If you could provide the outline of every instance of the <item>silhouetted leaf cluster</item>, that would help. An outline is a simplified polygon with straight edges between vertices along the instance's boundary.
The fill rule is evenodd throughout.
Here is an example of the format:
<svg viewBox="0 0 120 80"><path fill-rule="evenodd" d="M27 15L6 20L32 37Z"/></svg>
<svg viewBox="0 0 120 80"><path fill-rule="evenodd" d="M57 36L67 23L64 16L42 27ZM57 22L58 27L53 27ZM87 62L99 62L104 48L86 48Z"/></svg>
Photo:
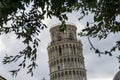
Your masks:
<svg viewBox="0 0 120 80"><path fill-rule="evenodd" d="M40 33L40 31L47 27L46 25L42 23L42 20L44 20L46 15L47 18L57 17L61 22L60 30L63 31L66 27L65 22L66 24L66 20L68 20L67 13L71 13L74 11L79 11L81 16L78 16L80 20L84 18L84 16L89 15L87 14L92 13L94 14L93 19L94 17L94 21L92 24L89 22L87 22L86 27L83 31L81 35L90 37L102 39L106 39L109 34L112 33L118 33L120 30L120 22L119 18L120 14L120 1L118 0L1 0L0 3L0 35L4 34L13 33L17 35L16 39L22 39L24 44L25 44L25 48L19 52L16 56L5 56L3 63L6 64L18 61L20 58L24 60L18 65L18 69L11 71L13 75L17 75L18 72L23 68L28 68L28 73L32 73L30 74L33 75L33 69L38 65L35 63L37 56L37 49L39 45L40 40L38 37L38 36ZM116 45L110 50L108 51L102 52L98 49L95 48L89 40L90 43L92 48L95 50L95 53L104 54L109 54L111 57L112 53L110 52L114 52L116 49L120 50L120 41L116 41ZM25 62L30 60L32 62L29 64ZM10 21L10 25L8 27L8 25Z"/></svg>
<svg viewBox="0 0 120 80"><path fill-rule="evenodd" d="M85 36L94 38L98 38L100 40L106 39L108 35L112 33L114 34L118 33L119 35L120 29L120 17L119 19L120 13L120 1L116 0L109 0L111 1L107 0L81 0L81 3L85 5L83 6L82 7L83 8L85 9L82 9L84 14L85 16L92 13L93 15L94 22L87 22L86 24L86 28L81 31L83 32L79 34L82 36ZM117 49L119 52L120 48L120 43L119 43L120 41L118 40L114 43L117 43L113 46L112 47L110 50L106 50L103 52L95 47L93 45L90 41L89 39L90 45L91 43L91 48L96 52L94 53L99 53L99 55L102 54L109 54L111 57L113 52L114 53ZM81 5L80 7L79 10L80 8L81 10ZM84 18L83 16L82 18Z"/></svg>
<svg viewBox="0 0 120 80"><path fill-rule="evenodd" d="M13 56L9 55L11 56L6 55L3 60L3 64L7 64L18 61L19 60L23 60L22 62L18 64L18 69L13 70L9 71L13 74L12 75L16 76L18 72L22 69L27 68L28 70L27 74L28 73L32 73L30 74L33 75L33 69L37 67L36 61L37 55L37 49L39 45L40 40L38 37L38 36L40 33L40 31L47 27L46 25L42 23L42 20L44 20L46 15L48 17L46 18L51 18L54 16L58 18L63 24L62 25L65 25L65 20L67 20L68 19L66 15L67 12L73 12L71 11L75 8L72 7L77 3L77 0L70 1L70 0L34 0L1 0L0 3L0 35L4 34L13 33L17 35L16 39L20 39L24 40L22 41L25 45L26 47L17 54L18 55ZM63 27L61 26L61 30L64 30L65 27ZM67 7L68 6L70 7ZM27 63L28 62L30 63Z"/></svg>

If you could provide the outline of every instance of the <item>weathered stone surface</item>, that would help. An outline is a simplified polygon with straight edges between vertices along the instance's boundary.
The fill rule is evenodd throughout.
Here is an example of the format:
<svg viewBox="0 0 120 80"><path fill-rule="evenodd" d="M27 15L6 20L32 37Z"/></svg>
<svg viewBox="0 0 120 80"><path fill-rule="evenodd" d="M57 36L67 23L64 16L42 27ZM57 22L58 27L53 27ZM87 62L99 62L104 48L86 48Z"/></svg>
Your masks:
<svg viewBox="0 0 120 80"><path fill-rule="evenodd" d="M64 32L60 32L59 27L60 25L55 26L50 29L51 37L51 42L47 49L48 49L49 64L50 72L50 80L87 80L86 75L86 71L84 61L82 45L81 41L77 40L76 31L77 29L75 25L67 24L66 29Z"/></svg>

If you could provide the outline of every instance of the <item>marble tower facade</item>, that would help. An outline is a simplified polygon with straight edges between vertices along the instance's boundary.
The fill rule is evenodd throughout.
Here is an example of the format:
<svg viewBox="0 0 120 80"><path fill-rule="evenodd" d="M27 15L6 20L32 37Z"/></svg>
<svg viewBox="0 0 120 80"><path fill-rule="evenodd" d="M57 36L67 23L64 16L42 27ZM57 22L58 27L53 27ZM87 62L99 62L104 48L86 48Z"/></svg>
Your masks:
<svg viewBox="0 0 120 80"><path fill-rule="evenodd" d="M50 31L51 36L51 40L50 44L47 49L48 49L49 64L50 72L50 80L87 80L86 73L86 71L84 61L82 45L81 41L77 40L76 32L77 28L75 25L67 24L66 26L66 30L63 32L60 31L59 28L60 25L57 25L51 28Z"/></svg>

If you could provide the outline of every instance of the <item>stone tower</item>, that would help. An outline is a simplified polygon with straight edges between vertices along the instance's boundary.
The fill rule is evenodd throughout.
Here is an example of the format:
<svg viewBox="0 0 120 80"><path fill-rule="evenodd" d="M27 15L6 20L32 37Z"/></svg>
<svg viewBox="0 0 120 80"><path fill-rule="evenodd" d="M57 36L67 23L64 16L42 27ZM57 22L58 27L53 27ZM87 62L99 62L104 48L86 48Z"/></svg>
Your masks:
<svg viewBox="0 0 120 80"><path fill-rule="evenodd" d="M86 71L84 63L84 59L82 49L82 44L81 42L77 40L76 31L77 30L76 26L69 24L66 25L66 30L64 32L60 32L59 29L59 27L60 25L55 26L50 29L51 38L51 42L47 49L48 49L49 62L50 74L50 80L87 80L86 75Z"/></svg>

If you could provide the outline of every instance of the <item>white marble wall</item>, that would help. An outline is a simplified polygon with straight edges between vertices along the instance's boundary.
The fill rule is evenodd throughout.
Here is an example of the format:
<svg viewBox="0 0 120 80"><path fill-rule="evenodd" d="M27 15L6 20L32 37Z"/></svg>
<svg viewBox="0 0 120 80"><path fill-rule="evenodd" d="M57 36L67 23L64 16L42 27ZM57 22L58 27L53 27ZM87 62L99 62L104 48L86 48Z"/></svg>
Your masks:
<svg viewBox="0 0 120 80"><path fill-rule="evenodd" d="M79 41L77 41L76 34L76 27L72 25L67 25L66 31L65 32L61 32L57 29L59 29L57 26L50 29L51 36L51 40L52 40L50 45L49 45L47 49L48 49L49 62L50 72L50 80L87 80L86 77L86 72L84 63L84 59L82 49L82 43ZM59 38L61 38L59 41L58 36L62 36Z"/></svg>

